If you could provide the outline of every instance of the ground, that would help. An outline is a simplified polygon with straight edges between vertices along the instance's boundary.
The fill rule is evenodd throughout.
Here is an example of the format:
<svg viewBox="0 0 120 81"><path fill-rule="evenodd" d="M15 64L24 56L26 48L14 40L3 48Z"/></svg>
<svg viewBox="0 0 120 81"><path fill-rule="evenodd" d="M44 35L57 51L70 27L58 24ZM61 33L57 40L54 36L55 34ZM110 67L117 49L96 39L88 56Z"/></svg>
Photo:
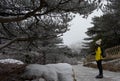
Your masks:
<svg viewBox="0 0 120 81"><path fill-rule="evenodd" d="M103 74L104 72L104 78L102 79L96 79L95 77L98 73L98 69L90 68L86 67L85 68L81 62L80 64L72 66L74 67L72 68L74 68L77 80L78 81L120 81L120 72L116 72L106 71L104 70Z"/></svg>
<svg viewBox="0 0 120 81"><path fill-rule="evenodd" d="M79 62L78 65L73 65L73 69L74 68L77 81L120 81L120 72L113 72L104 70L103 72L104 74L104 78L102 79L96 79L95 77L98 73L98 69L93 68L89 68L82 65L84 64L81 62ZM22 72L22 70L23 72L26 65L22 65L10 64L5 64L5 65L1 63L0 64L0 81L9 81L7 80L12 81L20 81L19 78L21 77L19 77ZM115 61L115 63L117 63L120 62L120 60L118 60L118 62ZM113 61L109 61L110 64L110 62L114 63ZM43 80L38 80L41 81L45 81ZM119 65L118 63L117 65ZM110 67L109 65L108 67ZM114 65L113 67L115 67Z"/></svg>

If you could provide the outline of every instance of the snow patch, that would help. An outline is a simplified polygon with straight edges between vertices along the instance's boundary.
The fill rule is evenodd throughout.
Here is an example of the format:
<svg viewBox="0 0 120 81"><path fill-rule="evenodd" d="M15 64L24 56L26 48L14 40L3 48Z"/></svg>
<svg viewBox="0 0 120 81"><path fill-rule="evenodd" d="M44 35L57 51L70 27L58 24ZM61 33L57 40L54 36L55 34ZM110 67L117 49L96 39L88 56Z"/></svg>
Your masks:
<svg viewBox="0 0 120 81"><path fill-rule="evenodd" d="M0 63L8 64L11 63L20 64L24 64L22 61L14 59L2 59L1 58Z"/></svg>
<svg viewBox="0 0 120 81"><path fill-rule="evenodd" d="M60 63L56 64L51 64L43 65L35 64L31 64L27 66L25 72L22 77L23 77L27 80L32 79L30 78L34 79L38 79L42 78L46 80L47 81L74 81L75 80L73 76L74 75L72 66L70 64L64 63Z"/></svg>

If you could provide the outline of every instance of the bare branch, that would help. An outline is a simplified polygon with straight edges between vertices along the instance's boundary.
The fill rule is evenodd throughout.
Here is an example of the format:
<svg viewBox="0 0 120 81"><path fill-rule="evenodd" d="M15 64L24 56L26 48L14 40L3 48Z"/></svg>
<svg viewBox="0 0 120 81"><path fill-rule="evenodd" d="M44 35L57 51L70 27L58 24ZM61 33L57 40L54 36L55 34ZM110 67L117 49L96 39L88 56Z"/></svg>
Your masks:
<svg viewBox="0 0 120 81"><path fill-rule="evenodd" d="M52 38L56 38L56 36L52 35L50 37L44 38L32 37L27 38L23 37L19 38L16 38L4 44L1 44L0 46L0 50L1 50L10 45L18 41L18 42L22 41L26 41L37 40L47 40Z"/></svg>
<svg viewBox="0 0 120 81"><path fill-rule="evenodd" d="M17 41L27 41L31 38L16 38L2 45L0 45L0 50L8 46ZM33 39L32 37L31 39Z"/></svg>
<svg viewBox="0 0 120 81"><path fill-rule="evenodd" d="M44 5L43 6L44 2L43 4L44 0L40 0L40 6L34 10L30 12L29 11L26 15L22 16L14 17L10 18L12 17L8 18L10 17L4 18L0 18L0 22L3 23L11 22L15 22L23 20L35 15L35 14L37 11L41 11L41 9L42 9Z"/></svg>
<svg viewBox="0 0 120 81"><path fill-rule="evenodd" d="M1 23L2 27L3 25L4 30L9 36L13 36L16 37L16 35L9 31L5 25L3 24L5 23Z"/></svg>

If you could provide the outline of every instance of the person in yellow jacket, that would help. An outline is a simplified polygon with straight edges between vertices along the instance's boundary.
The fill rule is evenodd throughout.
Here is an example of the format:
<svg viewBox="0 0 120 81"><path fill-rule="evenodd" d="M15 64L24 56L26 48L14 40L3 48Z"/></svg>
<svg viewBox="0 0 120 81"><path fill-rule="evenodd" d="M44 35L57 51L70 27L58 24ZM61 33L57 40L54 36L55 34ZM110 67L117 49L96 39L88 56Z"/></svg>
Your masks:
<svg viewBox="0 0 120 81"><path fill-rule="evenodd" d="M100 39L96 41L96 45L95 54L96 52L95 57L95 61L96 59L98 70L99 68L99 74L95 77L98 78L103 78L103 74L102 61L103 58L101 54L102 54L101 44L102 40Z"/></svg>

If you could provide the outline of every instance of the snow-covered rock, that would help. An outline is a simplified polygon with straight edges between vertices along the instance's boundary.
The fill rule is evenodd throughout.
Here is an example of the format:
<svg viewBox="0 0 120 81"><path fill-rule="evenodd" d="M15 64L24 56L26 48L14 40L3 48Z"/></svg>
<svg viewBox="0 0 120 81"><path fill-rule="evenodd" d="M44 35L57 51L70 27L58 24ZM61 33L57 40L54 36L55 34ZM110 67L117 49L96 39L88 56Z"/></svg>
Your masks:
<svg viewBox="0 0 120 81"><path fill-rule="evenodd" d="M14 59L2 59L1 58L0 63L8 64L11 63L20 64L24 64L22 61Z"/></svg>
<svg viewBox="0 0 120 81"><path fill-rule="evenodd" d="M26 70L22 77L29 79L33 78L34 79L44 78L45 80L56 81L57 81L57 75L54 69L53 71L52 68L49 68L43 65L35 64L31 64L27 66L26 69ZM51 75L52 75L52 76L51 77ZM53 78L53 76L54 76L54 77Z"/></svg>
<svg viewBox="0 0 120 81"><path fill-rule="evenodd" d="M31 64L26 67L26 70L22 77L26 78L27 79L32 79L30 78L34 79L38 79L43 78L47 81L75 81L75 77L73 77L74 73L73 74L73 69L71 65L66 63L60 63L56 64L51 64L43 65L35 64Z"/></svg>
<svg viewBox="0 0 120 81"><path fill-rule="evenodd" d="M73 81L73 79L72 74L73 76L72 66L70 64L64 63L60 63L56 64L51 64L45 65L49 68L53 68L53 70L55 70L57 74L59 81ZM53 77L52 75L51 77Z"/></svg>

